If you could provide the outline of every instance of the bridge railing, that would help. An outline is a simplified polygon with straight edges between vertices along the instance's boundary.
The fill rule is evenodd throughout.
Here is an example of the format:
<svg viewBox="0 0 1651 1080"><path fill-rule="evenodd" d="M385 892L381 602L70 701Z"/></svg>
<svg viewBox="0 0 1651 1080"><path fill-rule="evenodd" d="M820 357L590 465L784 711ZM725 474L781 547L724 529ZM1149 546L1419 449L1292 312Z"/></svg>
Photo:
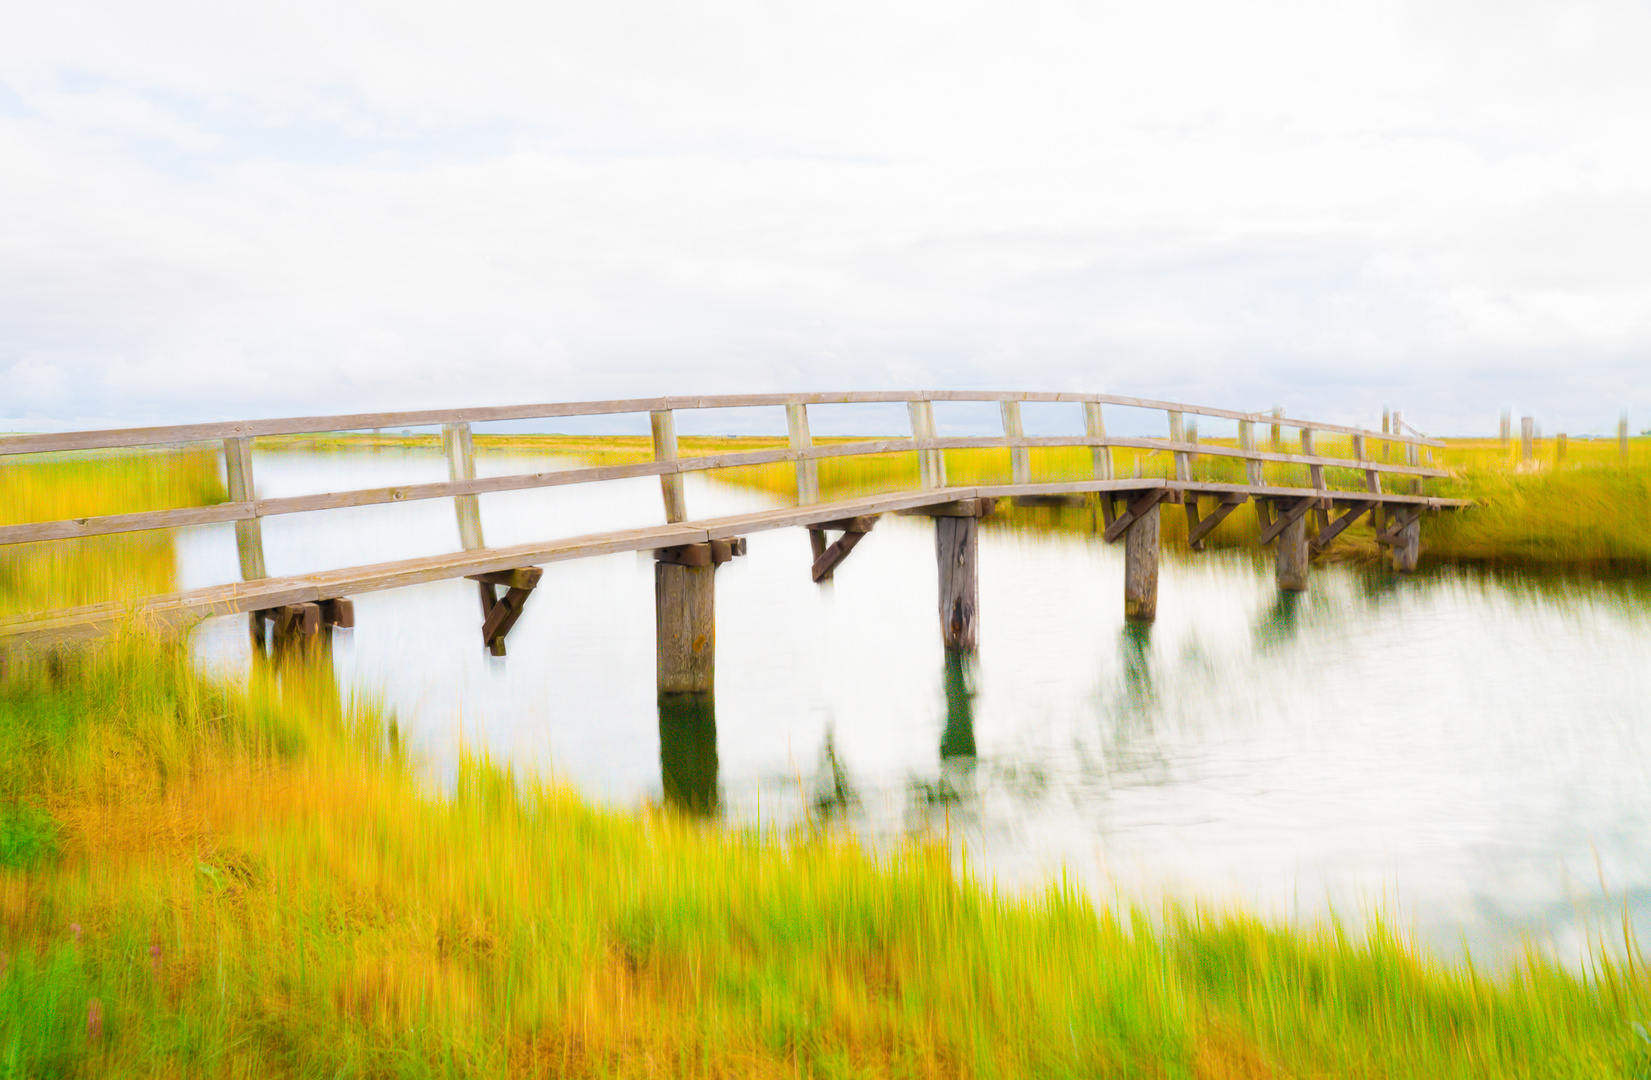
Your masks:
<svg viewBox="0 0 1651 1080"><path fill-rule="evenodd" d="M1245 488L1255 493L1333 493L1325 469L1362 471L1365 492L1383 494L1382 477L1402 477L1418 489L1421 480L1448 475L1421 462L1420 451L1444 446L1440 440L1284 416L1106 394L976 391L775 394L660 398L306 417L0 437L0 456L105 449L175 446L221 439L230 500L221 504L0 526L0 546L220 522L236 522L244 578L264 576L257 524L260 518L328 509L442 498L456 498L464 547L480 547L477 495L659 475L666 520L688 520L681 475L740 466L793 462L799 504L818 503L820 460L915 451L924 490L947 487L944 450L992 448L1009 450L1013 486L1035 490L1057 482L1034 479L1030 451L1036 448L1090 447L1094 481L1114 481L1113 448L1168 452L1173 461L1172 482L1193 482L1193 465L1198 457L1237 459L1245 464ZM441 425L450 478L444 482L399 485L274 498L256 498L250 449L258 437L422 427ZM653 461L477 478L470 425L476 423L644 413L651 415ZM675 412L696 409L750 408L784 406L789 439L786 447L682 456L675 431ZM817 444L810 435L809 405L906 403L912 433L904 437ZM1003 432L992 436L941 437L933 410L936 402L999 402ZM1084 435L1025 436L1020 406L1033 402L1070 403L1083 408ZM1168 438L1107 435L1103 410L1107 406L1163 411L1167 418ZM1199 440L1187 430L1189 415L1237 421L1237 446ZM1267 482L1268 464L1306 467L1309 485L1285 487ZM1261 425L1270 429L1269 446L1280 447L1281 428L1299 432L1300 450L1262 449L1255 435ZM1349 456L1326 455L1317 445L1317 434L1348 436ZM1393 447L1403 448L1404 462L1391 461ZM1379 459L1371 452L1377 442L1387 447Z"/></svg>

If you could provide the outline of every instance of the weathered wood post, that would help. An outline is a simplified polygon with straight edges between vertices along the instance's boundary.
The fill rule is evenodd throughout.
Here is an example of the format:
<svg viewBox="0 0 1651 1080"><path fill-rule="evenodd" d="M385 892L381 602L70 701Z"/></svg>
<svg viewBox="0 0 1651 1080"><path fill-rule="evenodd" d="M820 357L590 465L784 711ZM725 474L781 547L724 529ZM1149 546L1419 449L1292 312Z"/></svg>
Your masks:
<svg viewBox="0 0 1651 1080"><path fill-rule="evenodd" d="M657 688L660 695L713 692L715 671L715 565L693 566L660 560L655 562Z"/></svg>
<svg viewBox="0 0 1651 1080"><path fill-rule="evenodd" d="M1169 440L1175 444L1184 444L1187 440L1186 424L1183 414L1178 411L1168 411ZM1173 451L1174 477L1177 481L1190 481L1191 477L1190 455L1183 451Z"/></svg>
<svg viewBox="0 0 1651 1080"><path fill-rule="evenodd" d="M1307 590L1310 562L1310 553L1306 530L1307 522L1305 514L1300 514L1287 524L1279 534L1276 541L1276 574L1278 590L1288 592L1302 592Z"/></svg>
<svg viewBox="0 0 1651 1080"><path fill-rule="evenodd" d="M1251 420L1239 421L1239 449L1247 454L1254 454L1257 450L1255 435L1255 425ZM1245 457L1246 482L1252 486L1261 486L1264 482L1264 463L1251 457Z"/></svg>
<svg viewBox="0 0 1651 1080"><path fill-rule="evenodd" d="M1566 456L1568 438L1566 433L1561 432L1556 436L1555 447L1555 458L1556 464L1562 464Z"/></svg>
<svg viewBox="0 0 1651 1080"><path fill-rule="evenodd" d="M1534 417L1525 416L1521 418L1521 462L1530 463L1533 457L1534 427L1535 423Z"/></svg>
<svg viewBox="0 0 1651 1080"><path fill-rule="evenodd" d="M978 578L977 557L979 500L966 500L955 505L956 511L934 516L939 591L938 606L943 644L949 650L975 651L978 643Z"/></svg>
<svg viewBox="0 0 1651 1080"><path fill-rule="evenodd" d="M1085 401L1084 406L1086 436L1092 438L1106 438L1106 431L1101 402ZM1114 467L1110 448L1105 446L1092 446L1093 475L1096 480L1114 480Z"/></svg>
<svg viewBox="0 0 1651 1080"><path fill-rule="evenodd" d="M236 503L254 503L255 495L251 456L251 439L247 437L224 438L226 484L230 501ZM249 581L265 578L266 572L260 518L254 517L235 521L236 541L242 580ZM249 616L249 629L254 645L254 655L261 655L264 647L264 617L256 611Z"/></svg>
<svg viewBox="0 0 1651 1080"><path fill-rule="evenodd" d="M443 448L447 460L450 482L476 479L475 459L471 428L468 423L443 424L442 433ZM463 550L477 550L484 546L480 521L478 496L474 494L462 494L454 497L455 511Z"/></svg>
<svg viewBox="0 0 1651 1080"><path fill-rule="evenodd" d="M1276 407L1270 411L1274 422L1270 425L1271 448L1274 453L1282 452L1281 427L1279 422L1284 414L1284 408Z"/></svg>
<svg viewBox="0 0 1651 1080"><path fill-rule="evenodd" d="M807 406L803 403L791 403L786 405L789 447L799 453L808 453L813 446L807 415ZM818 486L818 462L811 457L798 457L794 464L798 505L813 505L819 501ZM813 559L818 560L827 548L825 529L809 529Z"/></svg>
<svg viewBox="0 0 1651 1080"><path fill-rule="evenodd" d="M908 410L913 440L919 442L937 438L937 431L931 402L927 400L908 401ZM921 487L926 490L946 487L946 477L943 453L940 449L919 449Z"/></svg>
<svg viewBox="0 0 1651 1080"><path fill-rule="evenodd" d="M1624 411L1619 417L1617 432L1620 459L1626 461L1628 457L1628 440L1629 434L1628 415Z"/></svg>
<svg viewBox="0 0 1651 1080"><path fill-rule="evenodd" d="M1511 411L1505 408L1501 411L1499 427L1499 437L1500 445L1503 450L1509 449L1511 444Z"/></svg>
<svg viewBox="0 0 1651 1080"><path fill-rule="evenodd" d="M674 425L673 414L668 410L650 412L654 458L660 462L675 462L678 458L678 445ZM667 522L675 523L687 519L681 473L667 472L660 475L662 493Z"/></svg>
<svg viewBox="0 0 1651 1080"><path fill-rule="evenodd" d="M1031 474L1028 448L1024 446L1013 446L1012 441L1024 438L1021 411L1021 403L1017 401L1002 401L1000 405L1004 435L1007 441L1011 442L1010 450L1012 483L1017 484L1031 484Z"/></svg>
<svg viewBox="0 0 1651 1080"><path fill-rule="evenodd" d="M1149 622L1155 619L1158 587L1160 536L1160 511L1155 504L1131 522L1125 531L1125 562L1124 603L1126 620Z"/></svg>

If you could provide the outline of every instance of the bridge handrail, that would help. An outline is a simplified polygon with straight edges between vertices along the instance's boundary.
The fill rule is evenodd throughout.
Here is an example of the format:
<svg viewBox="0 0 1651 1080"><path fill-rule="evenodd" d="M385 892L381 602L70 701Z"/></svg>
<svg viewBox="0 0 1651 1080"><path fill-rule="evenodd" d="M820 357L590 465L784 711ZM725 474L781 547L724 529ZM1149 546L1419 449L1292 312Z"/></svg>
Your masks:
<svg viewBox="0 0 1651 1080"><path fill-rule="evenodd" d="M686 520L680 475L716 469L789 462L796 466L799 503L818 503L815 462L840 457L919 452L923 488L945 487L943 449L1010 449L1015 484L1031 484L1030 448L1086 447L1099 451L1117 447L1171 452L1176 480L1190 480L1190 462L1198 455L1245 459L1250 487L1262 493L1268 487L1262 467L1267 462L1307 466L1315 489L1332 492L1323 475L1324 468L1364 471L1367 491L1379 493L1382 473L1420 479L1449 475L1445 471L1419 465L1416 446L1443 443L1260 413L1254 414L1107 395L964 391L960 392L760 395L648 399L323 418L349 424L318 427L314 418L24 436L0 440L0 454L171 444L222 436L232 499L221 504L0 526L0 546L220 522L253 522L262 518L327 509L456 497L468 547L480 546L476 495L645 476L661 476L668 522ZM671 409L652 409L655 461L475 478L469 423L456 417L518 418L558 407L563 415L598 415L652 405L688 403L691 408L728 407L731 402L742 406L787 405L790 446L679 457ZM413 424L444 420L452 480L263 499L253 497L249 439L257 436L357 429L363 419ZM913 436L816 445L808 434L806 405L867 401L908 403ZM932 401L1000 401L1005 433L981 437L939 437L934 432ZM1089 434L1081 436L1024 436L1018 404L1027 400L1084 403ZM1120 402L1133 407L1169 407L1170 439L1105 435L1100 405ZM1238 418L1241 445L1234 447L1185 439L1183 413ZM1254 424L1300 430L1303 454L1256 449ZM1312 431L1351 432L1355 457L1343 458L1314 453ZM1406 444L1408 465L1375 460L1364 453L1369 439ZM262 576L261 538L243 537L243 571L248 579ZM1113 480L1111 454L1094 454L1095 478Z"/></svg>
<svg viewBox="0 0 1651 1080"><path fill-rule="evenodd" d="M1443 448L1442 440L1393 432L1387 433L1264 412L1253 413L1165 401L1094 393L980 391L873 391L869 392L769 394L648 398L286 418L68 432L0 436L0 455L168 445L224 439L476 423L698 409L829 404L940 402L1023 402L1090 403L1214 417L1373 438L1386 442Z"/></svg>

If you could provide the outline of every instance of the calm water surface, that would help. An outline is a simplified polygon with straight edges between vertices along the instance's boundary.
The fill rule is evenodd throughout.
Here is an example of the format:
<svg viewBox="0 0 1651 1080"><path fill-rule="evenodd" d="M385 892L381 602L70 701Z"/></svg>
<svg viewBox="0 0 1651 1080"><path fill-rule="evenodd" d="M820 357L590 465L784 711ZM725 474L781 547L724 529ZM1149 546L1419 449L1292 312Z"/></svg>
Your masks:
<svg viewBox="0 0 1651 1080"><path fill-rule="evenodd" d="M625 806L661 798L667 773L673 790L716 799L731 819L785 820L827 807L875 843L917 828L949 831L976 870L1009 885L1034 885L1064 871L1108 898L1176 896L1310 921L1334 912L1353 924L1377 907L1440 951L1503 960L1527 940L1573 963L1598 936L1621 943L1624 913L1643 932L1651 918L1651 608L1636 589L1316 568L1310 594L1280 597L1266 565L1233 553L1167 557L1161 571L1159 621L1144 631L1122 621L1122 550L1089 537L982 531L980 652L968 670L949 669L938 635L932 525L891 515L858 547L828 588L810 583L808 534L796 529L751 535L748 555L717 572L718 664L715 717L669 717L663 747L655 693L651 556L628 553L550 565L499 660L482 650L475 585L459 580L357 597L357 628L338 632L334 655L341 680L389 704L439 768L465 744L567 778L592 797ZM266 519L268 571L280 575L458 549L452 503L434 501ZM485 537L495 545L658 523L659 482L648 479L481 497ZM445 478L445 463L431 453L260 455L255 468L265 497ZM237 578L232 527L188 530L179 541L185 588ZM242 668L249 660L243 619L204 624L197 649L211 664ZM690 513L707 517L774 505L764 496L688 479ZM482 454L482 475L543 470L548 459Z"/></svg>

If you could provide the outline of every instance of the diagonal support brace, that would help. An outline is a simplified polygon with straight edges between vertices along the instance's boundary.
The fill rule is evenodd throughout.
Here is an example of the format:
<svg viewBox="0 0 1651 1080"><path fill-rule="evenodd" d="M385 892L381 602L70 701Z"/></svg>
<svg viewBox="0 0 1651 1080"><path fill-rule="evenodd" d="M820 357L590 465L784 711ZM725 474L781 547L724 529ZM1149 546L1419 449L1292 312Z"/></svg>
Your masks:
<svg viewBox="0 0 1651 1080"><path fill-rule="evenodd" d="M1249 495L1242 493L1233 493L1221 495L1221 500L1209 516L1200 519L1197 507L1197 498L1195 494L1188 493L1185 504L1189 525L1188 543L1191 550L1202 551L1204 539L1229 515L1238 507L1248 501Z"/></svg>
<svg viewBox="0 0 1651 1080"><path fill-rule="evenodd" d="M1311 540L1310 547L1313 554L1318 554L1327 549L1337 536L1365 514L1374 510L1378 504L1374 499L1354 503L1348 510L1326 527L1322 528L1317 536Z"/></svg>
<svg viewBox="0 0 1651 1080"><path fill-rule="evenodd" d="M1127 509L1112 520L1103 533L1103 539L1109 543L1115 542L1124 535L1130 525L1149 512L1155 512L1158 504L1170 497L1171 493L1167 488L1153 488L1143 493L1130 502Z"/></svg>
<svg viewBox="0 0 1651 1080"><path fill-rule="evenodd" d="M483 615L482 635L484 644L494 656L506 656L505 638L520 616L527 600L542 576L543 571L536 566L469 576L468 580L478 581ZM502 598L496 590L501 587L506 590Z"/></svg>
<svg viewBox="0 0 1651 1080"><path fill-rule="evenodd" d="M877 520L876 516L863 516L850 519L822 523L813 530L823 537L825 530L840 530L842 534L838 539L818 552L811 569L813 581L817 583L830 579L835 569L843 562L865 534L872 530Z"/></svg>
<svg viewBox="0 0 1651 1080"><path fill-rule="evenodd" d="M1375 538L1379 544L1390 546L1403 542L1402 533L1406 528L1420 520L1422 511L1418 509L1393 515L1386 529L1378 532Z"/></svg>
<svg viewBox="0 0 1651 1080"><path fill-rule="evenodd" d="M1260 536L1259 543L1265 545L1273 541L1289 526L1306 515L1311 510L1321 502L1318 496L1310 496L1296 499L1288 508L1281 510L1273 520L1265 527Z"/></svg>

